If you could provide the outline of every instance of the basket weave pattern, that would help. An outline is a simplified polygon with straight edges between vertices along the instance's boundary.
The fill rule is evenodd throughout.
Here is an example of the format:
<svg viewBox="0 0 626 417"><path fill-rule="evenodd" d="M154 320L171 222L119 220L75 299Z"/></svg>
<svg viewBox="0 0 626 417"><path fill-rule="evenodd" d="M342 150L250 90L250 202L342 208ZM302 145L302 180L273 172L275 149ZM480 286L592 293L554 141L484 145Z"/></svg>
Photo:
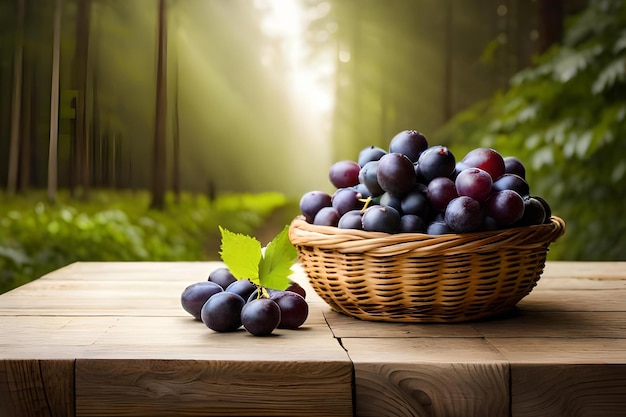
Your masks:
<svg viewBox="0 0 626 417"><path fill-rule="evenodd" d="M510 310L534 288L544 269L548 246L565 232L565 222L554 215L548 224L480 233L450 234L437 236L413 233L389 234L311 225L300 216L292 221L289 232L290 239L298 251L300 261L314 290L333 310L359 319L394 322L459 322L481 319L501 314Z"/></svg>

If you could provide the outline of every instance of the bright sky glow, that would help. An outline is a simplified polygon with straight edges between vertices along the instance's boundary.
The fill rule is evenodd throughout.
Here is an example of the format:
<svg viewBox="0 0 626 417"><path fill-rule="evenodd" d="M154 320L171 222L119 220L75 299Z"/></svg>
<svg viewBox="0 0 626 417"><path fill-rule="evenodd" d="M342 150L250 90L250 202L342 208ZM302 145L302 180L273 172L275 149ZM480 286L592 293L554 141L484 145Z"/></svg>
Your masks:
<svg viewBox="0 0 626 417"><path fill-rule="evenodd" d="M334 61L330 55L327 59L310 62L307 58L311 48L306 41L306 33L308 22L312 17L299 0L256 0L254 5L264 11L264 18L261 24L262 30L269 36L278 40L281 48L281 57L275 57L269 49L263 56L262 61L264 65L270 67L278 65L276 60L282 58L282 65L286 66L287 75L290 86L290 91L297 103L319 113L327 113L331 111L334 104L331 81L334 71ZM328 13L328 3L321 3L316 13ZM328 33L321 33L317 36L328 36ZM330 26L329 30L337 29Z"/></svg>
<svg viewBox="0 0 626 417"><path fill-rule="evenodd" d="M336 52L334 47L326 47L321 51L317 51L316 60L309 59L310 51L308 23L312 20L326 15L330 9L330 3L322 2L313 8L303 5L303 0L255 0L254 4L262 13L261 30L274 41L267 43L267 49L262 50L261 62L266 68L284 80L283 86L290 97L294 114L300 133L296 140L288 141L294 147L290 161L298 172L307 172L314 175L297 178L297 186L306 191L305 181L311 184L308 189L319 188L319 184L327 183L327 170L318 168L322 166L328 166L332 163L331 132L334 103ZM337 25L329 24L325 29L313 35L319 43L329 39L331 33L337 30ZM320 57L320 53L327 54Z"/></svg>

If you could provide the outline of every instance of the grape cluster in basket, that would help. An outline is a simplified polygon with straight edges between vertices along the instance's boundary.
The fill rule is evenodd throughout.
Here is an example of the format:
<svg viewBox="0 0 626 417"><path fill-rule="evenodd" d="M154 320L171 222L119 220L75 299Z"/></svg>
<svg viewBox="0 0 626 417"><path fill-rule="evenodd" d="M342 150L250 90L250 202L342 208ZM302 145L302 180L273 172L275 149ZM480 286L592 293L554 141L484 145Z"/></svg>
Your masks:
<svg viewBox="0 0 626 417"><path fill-rule="evenodd" d="M208 280L194 283L186 287L181 294L181 306L197 320L202 322L209 328L217 332L234 332L243 326L248 332L255 336L266 336L272 334L275 329L297 329L307 320L309 309L305 299L306 291L297 283L293 281L285 290L277 290L261 287L246 279L236 279L228 268L217 268L209 274Z"/></svg>
<svg viewBox="0 0 626 417"><path fill-rule="evenodd" d="M388 151L374 145L361 150L357 160L343 160L333 163L329 171L329 180L336 189L332 194L322 191L309 191L300 198L300 210L307 222L316 225L390 233L412 232L435 235L493 230L550 223L551 207L542 197L531 195L529 185L525 178L525 167L519 159L513 156L504 157L492 148L477 148L470 151L459 162L447 146L438 145L430 146L424 135L416 130L404 130L391 139Z"/></svg>

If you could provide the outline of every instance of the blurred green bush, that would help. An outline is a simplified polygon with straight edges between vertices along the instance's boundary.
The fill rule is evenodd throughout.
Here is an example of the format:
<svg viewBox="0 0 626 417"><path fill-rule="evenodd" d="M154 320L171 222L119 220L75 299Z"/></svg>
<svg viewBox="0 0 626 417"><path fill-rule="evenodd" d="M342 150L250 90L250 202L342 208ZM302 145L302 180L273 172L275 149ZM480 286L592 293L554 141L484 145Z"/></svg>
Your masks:
<svg viewBox="0 0 626 417"><path fill-rule="evenodd" d="M55 204L47 204L43 192L9 197L5 195L0 196L0 293L20 285L60 267L76 261L187 261L218 260L220 236L218 225L237 233L253 234L273 212L289 203L284 195L277 193L243 194L224 194L211 201L204 195L182 194L179 202L174 203L172 195L168 196L168 208L164 211L148 210L150 194L142 192L97 191L91 193L88 201L74 200L62 192Z"/></svg>
<svg viewBox="0 0 626 417"><path fill-rule="evenodd" d="M567 23L563 40L537 59L536 65L519 73L512 78L510 88L458 115L438 133L437 140L469 147L480 146L494 147L505 156L514 155L525 161L532 194L539 195L548 200L554 213L567 222L567 233L551 247L550 258L569 260L626 260L626 223L623 219L626 199L626 48L626 0L591 0L587 9Z"/></svg>

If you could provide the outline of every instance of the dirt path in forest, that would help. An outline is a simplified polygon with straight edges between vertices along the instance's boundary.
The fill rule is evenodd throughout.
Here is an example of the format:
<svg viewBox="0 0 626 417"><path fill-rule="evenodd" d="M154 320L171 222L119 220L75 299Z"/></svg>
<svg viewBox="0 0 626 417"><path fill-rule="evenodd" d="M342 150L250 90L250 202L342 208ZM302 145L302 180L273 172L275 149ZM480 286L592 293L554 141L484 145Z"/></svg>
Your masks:
<svg viewBox="0 0 626 417"><path fill-rule="evenodd" d="M289 224L299 213L298 203L288 203L288 204L277 209L268 216L262 225L261 225L253 232L253 236L260 241L263 246L267 245L282 229L284 226ZM220 261L220 256L219 254L221 241L217 238L214 242L206 242L204 250L208 255L208 260Z"/></svg>
<svg viewBox="0 0 626 417"><path fill-rule="evenodd" d="M269 215L265 222L254 232L255 237L260 241L263 246L267 245L286 225L288 225L299 212L298 207L296 203L291 203L279 208Z"/></svg>

